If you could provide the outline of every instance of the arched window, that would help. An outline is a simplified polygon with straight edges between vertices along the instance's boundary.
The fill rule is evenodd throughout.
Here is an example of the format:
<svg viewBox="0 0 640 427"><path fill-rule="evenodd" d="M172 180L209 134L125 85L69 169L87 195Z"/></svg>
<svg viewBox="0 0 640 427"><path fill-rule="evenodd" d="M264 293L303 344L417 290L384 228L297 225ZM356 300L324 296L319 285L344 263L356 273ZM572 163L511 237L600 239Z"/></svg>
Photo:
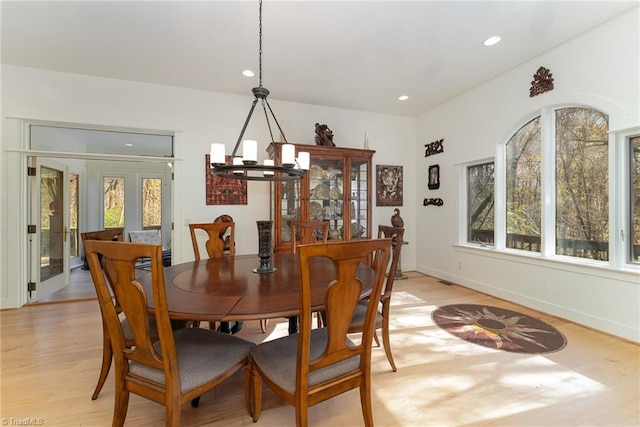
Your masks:
<svg viewBox="0 0 640 427"><path fill-rule="evenodd" d="M608 182L608 117L601 112L590 108L572 107L554 110L552 116L538 116L520 128L508 141L505 152L506 237L505 247L537 252L542 252L543 221L542 216L543 178L552 179L554 183L555 202L546 213L550 214L555 208L555 254L608 261L609 219ZM547 144L549 151L554 153L555 168L549 164L543 164L542 158L543 144ZM542 139L542 127L553 129L545 135L553 135L547 142ZM553 117L553 120L543 121L547 117Z"/></svg>

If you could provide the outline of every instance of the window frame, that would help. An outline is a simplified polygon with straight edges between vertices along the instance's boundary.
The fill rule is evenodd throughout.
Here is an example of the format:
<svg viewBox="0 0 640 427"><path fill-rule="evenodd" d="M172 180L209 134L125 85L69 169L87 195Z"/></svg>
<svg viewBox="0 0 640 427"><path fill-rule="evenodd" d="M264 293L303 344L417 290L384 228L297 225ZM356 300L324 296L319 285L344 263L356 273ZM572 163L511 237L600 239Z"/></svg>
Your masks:
<svg viewBox="0 0 640 427"><path fill-rule="evenodd" d="M506 256L524 262L562 264L568 269L587 267L605 271L619 271L625 273L640 273L640 263L631 263L631 246L628 241L631 235L630 168L631 161L630 157L629 142L632 137L640 136L640 126L624 128L616 128L616 123L608 109L601 106L579 104L559 104L541 108L524 117L505 134L497 144L496 156L482 158L458 164L459 200L459 217L458 242L455 246L466 253L467 248L473 252L479 250L492 252L499 258ZM609 190L609 261L602 261L556 254L555 167L555 110L574 107L595 109L609 116L609 144L608 148ZM506 248L506 144L519 129L537 116L541 117L542 210L541 252L534 252L518 249ZM495 230L493 246L479 244L467 241L468 231L468 184L467 167L484 163L492 159L495 161L494 168L495 187L494 192L495 202L494 206Z"/></svg>

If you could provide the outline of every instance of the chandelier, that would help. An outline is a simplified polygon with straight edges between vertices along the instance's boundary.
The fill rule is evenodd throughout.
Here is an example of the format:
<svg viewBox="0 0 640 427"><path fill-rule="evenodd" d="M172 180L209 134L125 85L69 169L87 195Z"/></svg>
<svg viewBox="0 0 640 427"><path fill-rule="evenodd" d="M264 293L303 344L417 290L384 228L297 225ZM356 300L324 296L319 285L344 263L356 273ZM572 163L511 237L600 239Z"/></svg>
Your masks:
<svg viewBox="0 0 640 427"><path fill-rule="evenodd" d="M294 145L288 143L280 125L267 99L270 91L262 86L262 0L259 0L259 86L252 89L254 99L228 163L226 159L225 145L218 143L211 144L210 158L212 173L220 177L241 180L274 181L285 181L301 179L309 168L310 156L308 152L299 152L296 159ZM257 104L260 100L272 143L274 140L269 115L273 118L283 140L281 156L281 164L277 165L270 159L266 159L261 166L257 161L257 140L243 140L244 134ZM243 145L242 156L238 153L241 141Z"/></svg>

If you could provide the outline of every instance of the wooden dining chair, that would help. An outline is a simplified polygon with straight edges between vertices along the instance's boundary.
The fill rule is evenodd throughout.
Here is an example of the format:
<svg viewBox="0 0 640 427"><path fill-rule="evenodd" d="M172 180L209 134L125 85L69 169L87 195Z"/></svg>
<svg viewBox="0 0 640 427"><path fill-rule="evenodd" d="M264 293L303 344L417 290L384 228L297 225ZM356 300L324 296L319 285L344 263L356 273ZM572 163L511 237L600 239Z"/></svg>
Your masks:
<svg viewBox="0 0 640 427"><path fill-rule="evenodd" d="M230 242L235 242L235 223L231 222L215 222L211 223L195 223L189 224L191 238L196 262L201 259L196 230L202 230L207 233L208 239L205 244L206 251L209 258L215 258L225 256L225 240L219 237L228 232L229 236ZM235 255L235 244L228 247L227 255L231 256Z"/></svg>
<svg viewBox="0 0 640 427"><path fill-rule="evenodd" d="M121 242L108 242L87 240L85 247L102 315L106 322L113 350L115 370L115 403L113 419L113 426L122 426L126 418L130 392L166 406L166 426L180 426L182 403L192 401L219 384L248 363L250 351L254 344L234 336L200 328L184 328L173 332L168 312L162 262L162 249L160 245L155 245ZM147 295L142 286L136 279L135 263L141 258L149 258L151 262L150 278L153 295ZM152 297L159 340L154 340L149 322L148 301ZM134 346L127 346L121 317L126 317L133 336ZM112 298L107 280L111 280L116 299Z"/></svg>
<svg viewBox="0 0 640 427"><path fill-rule="evenodd" d="M81 233L81 238L84 242L84 240L91 240L114 241L123 241L124 228L108 228L108 229L86 232Z"/></svg>
<svg viewBox="0 0 640 427"><path fill-rule="evenodd" d="M295 220L290 222L291 233L292 237L292 252L297 253L298 246L302 244L323 243L327 243L329 230L329 221L305 221ZM316 312L317 326L322 328L323 324L323 312Z"/></svg>
<svg viewBox="0 0 640 427"><path fill-rule="evenodd" d="M379 225L378 230L378 238L392 238L392 255L389 270L382 295L380 299L381 309L376 312L375 327L373 336L377 345L380 346L376 331L381 328L384 348L387 358L394 373L397 369L391 351L389 335L390 304L397 267L403 242L403 235L404 229L389 226ZM360 301L355 310L354 316L349 327L349 333L355 333L363 331L366 312L369 305L369 300Z"/></svg>
<svg viewBox="0 0 640 427"><path fill-rule="evenodd" d="M97 384L92 395L92 400L97 399L105 382L110 370L113 357L113 353L109 335L105 319L102 317L103 337L103 350L101 368ZM84 243L89 240L114 241L123 241L123 228L115 228L110 229L81 233L81 238ZM133 346L134 342L130 327L126 318L121 318L122 327L125 332L125 342L128 347ZM154 315L149 315L149 322L152 337L157 341L157 327ZM186 327L189 322L171 319L171 323L174 330ZM110 277L107 273L107 283L110 287L111 294L114 295L111 278ZM115 303L116 309L120 312L121 310L116 299Z"/></svg>
<svg viewBox="0 0 640 427"><path fill-rule="evenodd" d="M105 382L110 370L113 355L107 328L103 318L103 347L101 368L97 384L91 397L92 401L97 399ZM117 241L123 241L124 228L111 228L108 229L86 232L81 233L81 239L83 243L88 240ZM87 262L87 269L88 267L88 260Z"/></svg>
<svg viewBox="0 0 640 427"><path fill-rule="evenodd" d="M308 244L320 242L326 243L328 239L329 225L329 221L303 221L296 220L290 221L290 225L292 240L292 252L297 254L297 247L301 244Z"/></svg>
<svg viewBox="0 0 640 427"><path fill-rule="evenodd" d="M194 252L195 260L198 261L201 259L197 235L203 233L197 233L197 230L201 230L207 233L208 240L205 243L205 248L209 258L219 258L225 256L235 256L235 223L227 221L232 217L224 218L217 222L207 223L195 223L189 224L191 238ZM242 322L236 322L232 328L228 322L221 322L221 330L234 333L240 330L242 326ZM216 329L215 322L209 322L210 329ZM264 333L266 329L261 320L261 327ZM193 326L199 326L199 322L193 322Z"/></svg>
<svg viewBox="0 0 640 427"><path fill-rule="evenodd" d="M229 255L231 250L231 246L234 246L234 253L235 251L235 240L231 239L230 229L219 232L219 237L224 243L223 252L225 255ZM234 223L233 219L230 215L224 214L215 218L213 222L216 223Z"/></svg>
<svg viewBox="0 0 640 427"><path fill-rule="evenodd" d="M259 344L251 352L251 364L245 383L246 406L256 422L261 415L262 381L280 397L295 408L296 427L307 426L309 407L353 388L359 388L362 411L366 426L373 426L370 379L371 347L377 304L380 297L391 248L391 239L343 241L322 244L302 245L298 248L301 277L300 308L300 326L299 333ZM311 302L311 283L310 266L318 257L331 259L335 271L334 280L327 284L325 303L327 322L324 328L311 328L312 319ZM372 254L374 259L368 279L372 280L371 303L366 314L361 342L356 344L347 337L348 329L355 307L359 304L362 288L359 267Z"/></svg>

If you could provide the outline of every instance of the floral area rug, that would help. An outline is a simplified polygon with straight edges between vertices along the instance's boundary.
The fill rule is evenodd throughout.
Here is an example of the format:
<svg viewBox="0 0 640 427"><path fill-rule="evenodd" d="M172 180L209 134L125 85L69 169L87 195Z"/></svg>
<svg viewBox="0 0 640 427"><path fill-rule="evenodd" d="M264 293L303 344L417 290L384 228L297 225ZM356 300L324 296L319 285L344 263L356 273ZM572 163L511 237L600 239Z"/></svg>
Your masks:
<svg viewBox="0 0 640 427"><path fill-rule="evenodd" d="M548 353L558 351L566 346L566 339L562 333L552 326L539 320L524 314L497 307L467 304L454 304L437 308L432 314L432 318L437 325L452 335L472 343L491 348L512 352L530 354Z"/></svg>

